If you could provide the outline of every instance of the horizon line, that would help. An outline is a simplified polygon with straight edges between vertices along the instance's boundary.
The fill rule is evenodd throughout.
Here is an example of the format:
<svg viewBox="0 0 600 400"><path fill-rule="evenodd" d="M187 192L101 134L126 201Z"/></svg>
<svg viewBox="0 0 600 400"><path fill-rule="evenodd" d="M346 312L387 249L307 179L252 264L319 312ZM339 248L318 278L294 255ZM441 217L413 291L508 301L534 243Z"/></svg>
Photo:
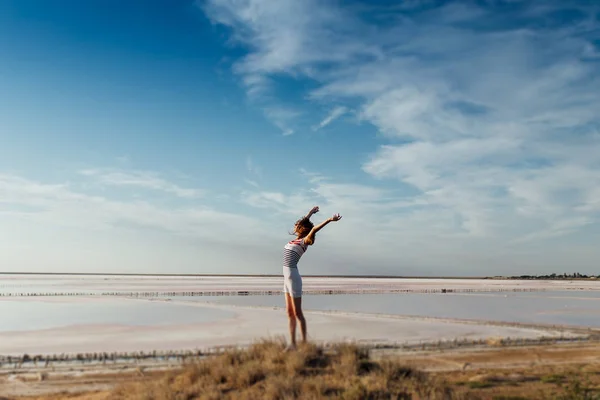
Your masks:
<svg viewBox="0 0 600 400"><path fill-rule="evenodd" d="M0 275L77 275L100 276L114 275L115 276L180 276L184 277L189 276L240 277L280 277L282 274L235 274L199 273L195 274L187 273L125 273L91 272L20 272L0 271ZM488 276L417 276L395 275L375 275L371 274L367 275L320 275L304 274L303 277L332 277L355 278L386 278L435 279L454 279L458 278L465 279L478 279L491 278Z"/></svg>

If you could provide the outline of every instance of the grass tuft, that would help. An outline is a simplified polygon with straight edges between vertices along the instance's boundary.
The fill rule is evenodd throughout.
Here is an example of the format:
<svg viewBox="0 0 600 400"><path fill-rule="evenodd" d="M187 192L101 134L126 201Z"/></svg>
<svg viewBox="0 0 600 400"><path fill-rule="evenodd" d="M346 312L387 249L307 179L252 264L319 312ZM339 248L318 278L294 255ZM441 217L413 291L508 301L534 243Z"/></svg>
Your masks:
<svg viewBox="0 0 600 400"><path fill-rule="evenodd" d="M410 368L391 360L375 361L370 359L368 351L352 344L340 344L327 349L313 344L302 345L295 351L285 353L283 341L261 341L244 350L229 350L222 354L199 361L158 379L125 384L115 389L108 398L116 400L124 399L141 400L168 399L178 400L239 399L348 399L467 399L466 394L455 393L446 382Z"/></svg>

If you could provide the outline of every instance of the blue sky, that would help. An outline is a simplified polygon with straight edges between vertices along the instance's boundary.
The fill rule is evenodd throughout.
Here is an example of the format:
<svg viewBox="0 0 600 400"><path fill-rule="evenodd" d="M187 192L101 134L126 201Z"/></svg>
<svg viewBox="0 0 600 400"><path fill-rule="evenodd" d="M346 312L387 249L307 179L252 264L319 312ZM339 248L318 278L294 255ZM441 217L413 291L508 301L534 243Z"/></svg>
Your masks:
<svg viewBox="0 0 600 400"><path fill-rule="evenodd" d="M544 2L511 0L390 2L261 0L147 1L6 0L0 3L0 262L3 270L36 271L223 273L280 273L281 250L293 221L314 205L322 207L316 221L339 211L345 218L321 232L316 246L302 259L302 274L482 275L554 272L597 273L600 199L600 7L594 1Z"/></svg>

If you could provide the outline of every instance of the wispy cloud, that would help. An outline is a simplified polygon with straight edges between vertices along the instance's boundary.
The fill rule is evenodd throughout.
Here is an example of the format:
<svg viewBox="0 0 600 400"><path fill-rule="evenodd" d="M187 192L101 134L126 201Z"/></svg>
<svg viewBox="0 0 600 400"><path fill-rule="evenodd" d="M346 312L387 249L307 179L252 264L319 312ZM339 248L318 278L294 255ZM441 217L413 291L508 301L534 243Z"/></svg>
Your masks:
<svg viewBox="0 0 600 400"><path fill-rule="evenodd" d="M584 0L566 4L556 1L542 3L528 2L457 2L440 5L430 2L410 2L410 7L377 6L366 3L342 9L333 3L283 1L274 6L269 2L257 0L236 1L208 0L207 13L214 21L230 27L236 40L248 49L248 54L239 60L234 71L244 76L264 76L275 84L280 75L311 80L311 88L304 98L328 104L349 101L357 105L359 118L373 125L391 142L373 150L370 159L357 167L379 181L396 181L410 212L393 209L389 219L398 227L434 237L456 238L445 243L477 243L488 246L509 245L519 238L536 241L574 234L598 221L598 188L600 173L600 142L597 134L600 124L600 64L594 61L598 53L598 6ZM252 198L258 204L277 203L273 195ZM338 114L333 112L317 128L332 122ZM376 200L362 200L360 205L374 204ZM326 186L314 188L318 195Z"/></svg>
<svg viewBox="0 0 600 400"><path fill-rule="evenodd" d="M332 7L330 3L323 3L316 0L310 0L299 2L292 0L283 0L276 3L266 0L217 0L205 2L203 8L209 17L216 22L233 27L232 39L254 50L235 65L236 72L248 76L265 76L265 74L291 73L302 74L307 72L304 67L325 61L337 62L346 60L350 57L365 54L372 54L373 49L362 41L353 44L348 35L362 23L340 9ZM331 45L337 42L338 46L332 51Z"/></svg>
<svg viewBox="0 0 600 400"><path fill-rule="evenodd" d="M80 171L80 174L85 176L92 177L98 180L101 184L113 186L128 186L146 189L166 192L182 198L198 198L202 197L204 193L200 189L184 188L173 183L160 178L157 174L145 171L125 171L110 169L87 169Z"/></svg>
<svg viewBox="0 0 600 400"><path fill-rule="evenodd" d="M313 130L318 130L323 128L330 124L334 121L339 118L347 112L348 110L346 107L342 106L338 106L334 108L330 111L330 112L317 126L313 127Z"/></svg>
<svg viewBox="0 0 600 400"><path fill-rule="evenodd" d="M150 200L120 200L118 194L112 197L92 195L88 194L72 185L44 183L17 176L0 174L0 206L5 205L4 213L29 221L54 227L71 227L86 230L95 230L134 229L144 231L151 229L179 236L199 239L228 244L233 233L250 235L261 231L268 238L268 232L264 232L258 220L253 218L221 211L206 206L180 207L157 204Z"/></svg>
<svg viewBox="0 0 600 400"><path fill-rule="evenodd" d="M282 131L282 135L287 136L294 134L294 129L290 127L293 123L296 118L302 114L298 111L280 106L271 106L265 108L264 111L265 114L270 121Z"/></svg>
<svg viewBox="0 0 600 400"><path fill-rule="evenodd" d="M271 75L288 74L294 77L309 75L313 72L312 63L339 62L355 56L372 56L372 48L360 42L353 43L345 38L346 34L358 28L360 21L349 22L350 15L346 16L337 9L315 0L300 1L284 0L275 3L265 0L243 1L217 1L202 2L201 7L213 21L233 28L231 42L247 46L254 50L233 65L234 71L240 75L249 95L260 103L269 103L265 110L267 117L287 135L294 133L293 121L286 117L284 122L278 115L282 111L270 88L274 84ZM339 46L332 52L328 45L339 40ZM343 30L338 29L345 26Z"/></svg>

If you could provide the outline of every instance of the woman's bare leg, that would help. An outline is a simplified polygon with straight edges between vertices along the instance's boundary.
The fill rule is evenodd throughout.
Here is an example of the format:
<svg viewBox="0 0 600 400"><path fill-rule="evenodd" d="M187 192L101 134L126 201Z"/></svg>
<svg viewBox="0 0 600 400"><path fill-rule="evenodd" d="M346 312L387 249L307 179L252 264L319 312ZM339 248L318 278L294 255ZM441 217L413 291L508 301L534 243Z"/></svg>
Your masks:
<svg viewBox="0 0 600 400"><path fill-rule="evenodd" d="M290 294L291 293L285 293L286 303L286 309L288 317L290 337L291 341L291 346L294 347L296 346L296 318L294 310L294 303Z"/></svg>
<svg viewBox="0 0 600 400"><path fill-rule="evenodd" d="M301 332L302 336L302 342L306 344L307 336L307 326L305 318L302 311L302 298L300 297L296 297L298 298L293 298L294 314L300 323Z"/></svg>

